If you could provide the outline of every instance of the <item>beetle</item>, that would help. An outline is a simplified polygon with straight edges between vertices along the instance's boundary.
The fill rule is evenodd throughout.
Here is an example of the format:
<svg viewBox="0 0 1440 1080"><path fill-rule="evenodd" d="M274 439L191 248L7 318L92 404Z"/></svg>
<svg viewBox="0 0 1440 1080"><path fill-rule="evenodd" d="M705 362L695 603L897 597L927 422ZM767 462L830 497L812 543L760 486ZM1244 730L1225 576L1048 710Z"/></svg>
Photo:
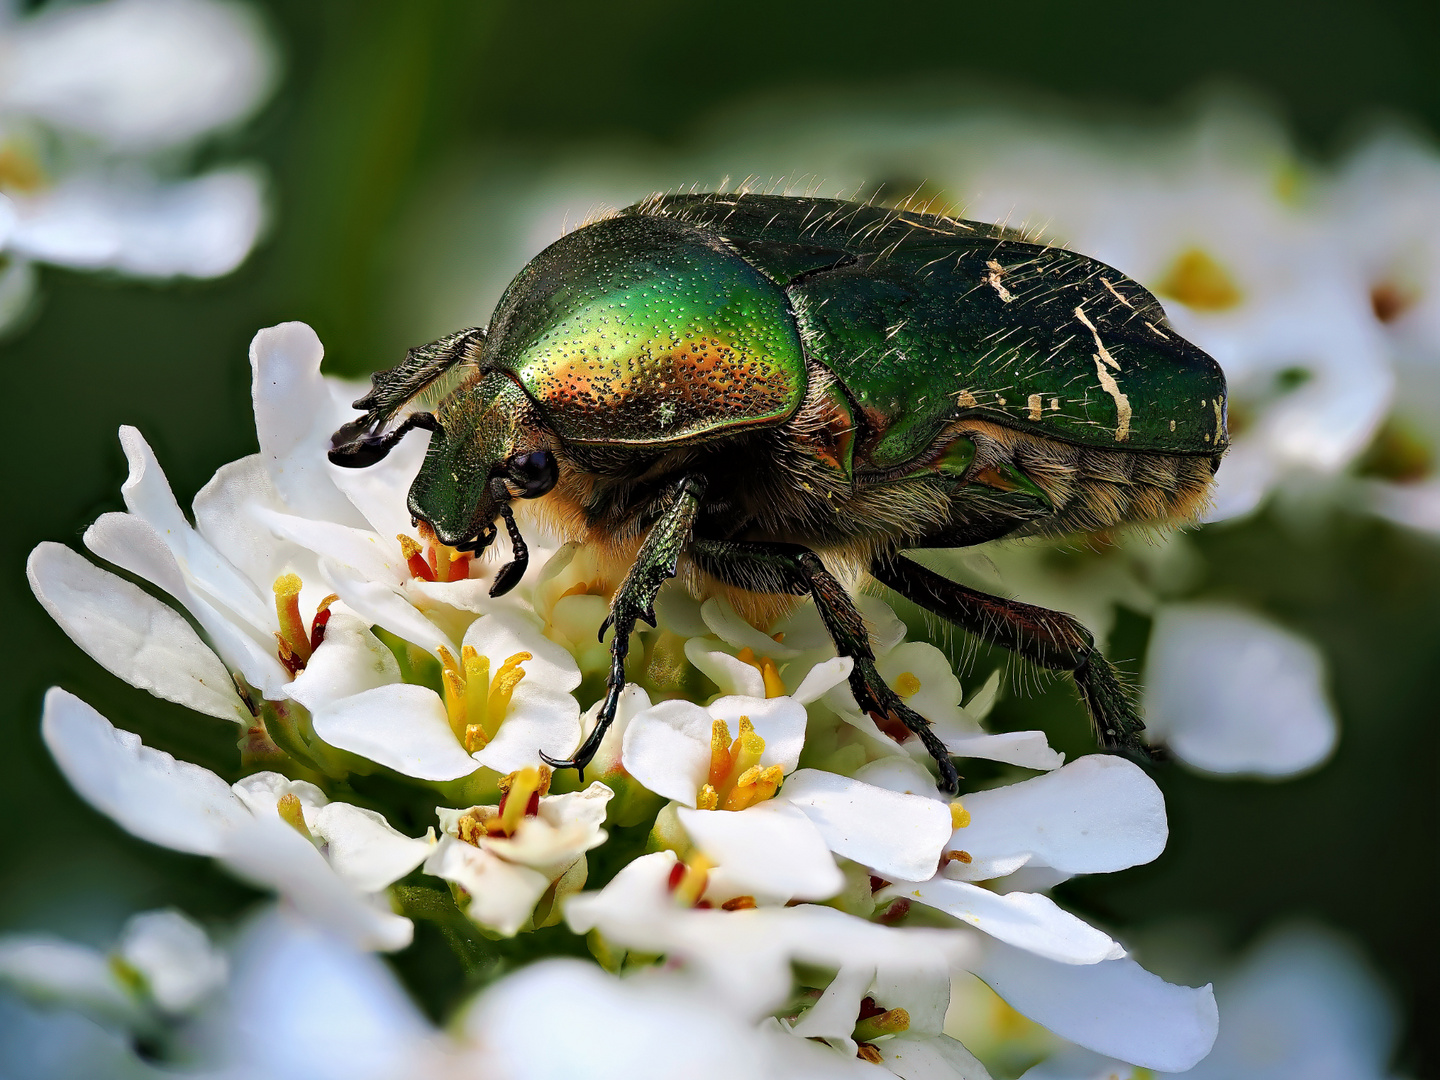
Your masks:
<svg viewBox="0 0 1440 1080"><path fill-rule="evenodd" d="M697 597L723 595L761 625L810 594L840 654L854 660L849 682L857 703L888 731L918 736L937 763L942 789L954 792L959 778L943 743L879 676L864 623L840 579L864 571L932 613L1047 668L1070 672L1103 747L1143 755L1142 722L1128 689L1073 617L965 588L903 556L904 549L969 546L1002 537L1091 533L1126 522L1167 524L1197 516L1227 445L1225 376L1210 357L1175 332L1153 295L1106 264L997 225L838 200L739 193L657 195L567 234L526 265L501 297L488 328L472 327L413 350L354 404L364 414L334 434L330 459L343 467L373 464L414 427L433 432L409 499L410 513L447 545L479 553L506 527L515 553L490 590L500 596L521 580L528 556L513 510L530 508L552 533L594 545L618 584L602 633L614 626L606 697L593 730L571 759L550 764L584 770L617 712L630 636L641 619L653 626L656 592L675 575Z"/></svg>

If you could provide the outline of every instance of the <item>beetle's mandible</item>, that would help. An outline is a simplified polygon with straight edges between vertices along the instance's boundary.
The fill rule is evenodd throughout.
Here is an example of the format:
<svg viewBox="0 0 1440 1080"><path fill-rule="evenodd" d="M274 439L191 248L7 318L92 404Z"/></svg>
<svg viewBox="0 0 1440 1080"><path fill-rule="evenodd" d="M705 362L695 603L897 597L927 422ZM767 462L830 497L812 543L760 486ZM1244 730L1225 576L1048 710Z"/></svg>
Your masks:
<svg viewBox="0 0 1440 1080"><path fill-rule="evenodd" d="M618 582L607 623L615 627L607 695L596 726L571 760L551 764L584 769L617 711L630 634L642 618L654 626L653 603L662 582L677 575L695 596L723 595L762 626L801 595L811 594L839 652L855 661L849 684L858 703L888 732L919 737L938 764L943 789L955 790L957 774L942 742L878 675L864 623L838 578L863 572L958 626L1048 668L1070 672L1104 746L1141 754L1143 725L1129 693L1085 629L1069 616L966 589L904 557L905 548L969 546L1001 537L1098 531L1124 522L1171 523L1195 517L1227 445L1224 374L1210 357L1175 333L1152 294L1105 264L992 225L841 201L752 194L658 195L567 235L532 260L506 290L490 322L413 350L355 404L364 414L334 435L332 461L359 468L377 460L414 426L434 433L409 497L409 511L451 546L483 551L504 521L516 556L497 576L492 595L511 589L525 571L525 547L511 507L528 511L554 534L595 545ZM421 395L440 401L432 413L414 409Z"/></svg>

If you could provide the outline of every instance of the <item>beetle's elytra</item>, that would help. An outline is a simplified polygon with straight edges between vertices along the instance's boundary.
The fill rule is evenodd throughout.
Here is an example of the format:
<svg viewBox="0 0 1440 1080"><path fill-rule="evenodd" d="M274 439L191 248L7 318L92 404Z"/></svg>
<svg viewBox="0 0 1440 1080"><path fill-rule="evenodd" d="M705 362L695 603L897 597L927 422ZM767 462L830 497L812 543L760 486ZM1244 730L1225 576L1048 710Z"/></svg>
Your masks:
<svg viewBox="0 0 1440 1080"><path fill-rule="evenodd" d="M955 771L942 743L877 675L863 622L831 570L863 571L960 626L1048 667L1071 671L1104 745L1139 752L1143 726L1128 694L1083 627L1068 616L967 590L903 557L904 548L967 546L1005 536L1095 531L1126 522L1167 523L1195 515L1227 444L1224 377L1212 358L1174 333L1154 296L1109 266L992 225L832 200L748 194L656 196L564 236L525 267L502 296L488 329L471 328L412 351L355 405L365 414L335 435L332 461L358 467L376 461L412 426L433 431L427 457L410 493L410 510L451 546L484 549L503 518L517 553L491 590L498 595L521 578L526 551L511 508L517 500L561 537L590 542L610 560L615 580L613 666L599 725L567 766L584 767L617 707L630 630L650 613L659 585L677 573L696 596L726 594L740 611L761 622L804 593L812 594L840 652L856 661L850 680L857 701L889 730L914 732L936 758L944 788L955 789ZM434 412L403 411L422 394L440 400Z"/></svg>

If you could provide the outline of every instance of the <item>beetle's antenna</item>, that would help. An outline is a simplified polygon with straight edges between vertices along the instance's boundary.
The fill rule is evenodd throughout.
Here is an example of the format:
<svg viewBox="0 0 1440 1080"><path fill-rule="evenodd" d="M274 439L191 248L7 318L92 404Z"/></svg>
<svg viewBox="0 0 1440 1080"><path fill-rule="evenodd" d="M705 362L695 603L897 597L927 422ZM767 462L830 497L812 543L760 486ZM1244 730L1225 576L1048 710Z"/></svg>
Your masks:
<svg viewBox="0 0 1440 1080"><path fill-rule="evenodd" d="M508 504L501 504L500 513L504 521L513 552L513 560L499 571L489 592L490 597L500 597L512 590L524 576L529 560L528 548L519 530Z"/></svg>

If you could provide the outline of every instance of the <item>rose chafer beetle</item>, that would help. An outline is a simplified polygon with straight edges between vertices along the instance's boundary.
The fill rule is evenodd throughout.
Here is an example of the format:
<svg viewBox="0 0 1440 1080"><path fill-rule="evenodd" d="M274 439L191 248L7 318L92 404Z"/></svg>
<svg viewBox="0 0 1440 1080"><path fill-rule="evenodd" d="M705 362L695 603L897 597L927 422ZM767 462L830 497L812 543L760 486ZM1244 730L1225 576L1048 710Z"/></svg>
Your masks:
<svg viewBox="0 0 1440 1080"><path fill-rule="evenodd" d="M943 789L954 791L958 777L942 742L879 676L862 617L837 578L867 572L917 605L1047 668L1070 672L1104 747L1141 753L1143 724L1127 691L1086 630L1070 616L974 591L904 558L904 549L967 546L1007 536L1093 532L1125 522L1163 524L1192 518L1203 504L1227 441L1224 376L1212 358L1174 332L1154 296L1106 264L993 225L841 201L752 194L658 195L564 236L526 266L503 294L489 327L468 329L412 351L355 404L364 414L334 435L332 461L359 468L380 459L410 428L429 428L432 442L409 495L409 511L452 547L484 551L503 519L515 553L490 590L500 596L523 576L527 552L511 504L532 509L550 532L594 545L618 584L606 624L615 627L607 695L594 730L564 766L584 769L617 711L631 631L642 618L654 626L653 602L664 580L677 576L696 597L723 595L762 625L804 594L812 596L840 654L855 661L849 684L858 703L888 730L915 732L937 762ZM440 401L433 412L404 410L422 396Z"/></svg>

